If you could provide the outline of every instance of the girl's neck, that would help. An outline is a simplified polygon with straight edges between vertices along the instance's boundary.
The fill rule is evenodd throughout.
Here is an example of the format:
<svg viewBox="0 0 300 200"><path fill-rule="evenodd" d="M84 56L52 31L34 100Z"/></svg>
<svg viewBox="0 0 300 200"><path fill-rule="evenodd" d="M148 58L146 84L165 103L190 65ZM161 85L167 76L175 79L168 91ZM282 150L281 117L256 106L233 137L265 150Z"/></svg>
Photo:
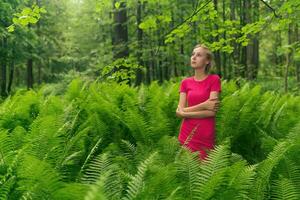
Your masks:
<svg viewBox="0 0 300 200"><path fill-rule="evenodd" d="M201 69L199 70L195 70L195 76L194 74L195 79L200 80L204 79L208 74L203 70Z"/></svg>

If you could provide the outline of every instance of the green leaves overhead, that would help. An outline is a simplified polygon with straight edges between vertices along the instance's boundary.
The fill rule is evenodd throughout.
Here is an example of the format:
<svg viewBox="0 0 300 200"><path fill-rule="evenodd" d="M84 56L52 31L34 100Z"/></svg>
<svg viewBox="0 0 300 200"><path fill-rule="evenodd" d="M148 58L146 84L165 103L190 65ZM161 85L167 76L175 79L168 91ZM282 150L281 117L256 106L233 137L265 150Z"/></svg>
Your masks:
<svg viewBox="0 0 300 200"><path fill-rule="evenodd" d="M8 27L7 28L9 32L13 32L14 31L16 26L19 25L23 27L25 27L29 25L30 24L36 24L40 18L41 16L41 14L46 13L46 9L43 7L40 8L40 7L35 4L31 6L33 7L26 7L19 13L15 13L14 16L16 16L12 19L13 23L13 24Z"/></svg>
<svg viewBox="0 0 300 200"><path fill-rule="evenodd" d="M144 69L144 67L140 65L136 62L136 59L131 57L132 58L124 58L116 59L112 64L105 66L102 70L102 77L106 79L107 80L113 80L117 81L118 80L123 80L121 81L124 85L125 84L130 80L133 80L136 76L136 70L139 69Z"/></svg>
<svg viewBox="0 0 300 200"><path fill-rule="evenodd" d="M139 28L147 32L147 31L151 30L153 31L162 26L165 24L169 24L167 23L171 22L171 16L169 15L156 15L154 16L150 16L145 19L141 24L140 22Z"/></svg>

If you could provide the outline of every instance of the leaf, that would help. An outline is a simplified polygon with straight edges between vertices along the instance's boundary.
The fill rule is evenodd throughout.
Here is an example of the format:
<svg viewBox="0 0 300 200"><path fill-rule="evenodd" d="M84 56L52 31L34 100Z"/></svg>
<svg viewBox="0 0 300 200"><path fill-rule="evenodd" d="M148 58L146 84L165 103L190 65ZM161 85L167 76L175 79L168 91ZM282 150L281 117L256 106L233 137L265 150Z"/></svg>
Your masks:
<svg viewBox="0 0 300 200"><path fill-rule="evenodd" d="M47 13L46 9L43 7L41 8L40 9L40 13Z"/></svg>
<svg viewBox="0 0 300 200"><path fill-rule="evenodd" d="M13 21L14 24L17 24L19 20L18 18L14 17L12 21Z"/></svg>
<svg viewBox="0 0 300 200"><path fill-rule="evenodd" d="M38 19L33 17L30 17L28 20L29 22L33 24L37 23Z"/></svg>
<svg viewBox="0 0 300 200"><path fill-rule="evenodd" d="M28 15L33 11L29 8L27 7L23 9L21 13L23 15Z"/></svg>
<svg viewBox="0 0 300 200"><path fill-rule="evenodd" d="M116 2L115 4L115 8L118 9L120 8L120 2Z"/></svg>
<svg viewBox="0 0 300 200"><path fill-rule="evenodd" d="M15 26L13 25L9 25L11 26L7 27L8 32L14 32L15 28Z"/></svg>

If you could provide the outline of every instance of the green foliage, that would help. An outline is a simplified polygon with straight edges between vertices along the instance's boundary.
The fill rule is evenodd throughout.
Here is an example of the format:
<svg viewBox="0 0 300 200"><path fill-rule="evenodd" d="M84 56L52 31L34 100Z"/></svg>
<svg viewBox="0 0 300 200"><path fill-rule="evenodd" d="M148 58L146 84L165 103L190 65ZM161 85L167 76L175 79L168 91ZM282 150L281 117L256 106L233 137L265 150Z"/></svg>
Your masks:
<svg viewBox="0 0 300 200"><path fill-rule="evenodd" d="M295 199L299 198L300 171L298 158L300 139L299 135L300 127L298 116L300 109L298 102L299 97L290 95L281 95L268 91L263 91L261 86L252 86L245 82L238 88L234 81L223 81L220 111L217 116L217 142L215 148L208 152L207 160L199 160L199 152L192 152L180 145L177 138L180 122L175 115L178 96L178 84L170 81L160 85L155 81L150 86L131 87L125 84L90 82L78 78L73 80L65 90L61 90L59 95L55 92L45 92L45 87L38 91L20 91L5 100L0 106L0 199L7 199L134 199L279 199L286 198Z"/></svg>
<svg viewBox="0 0 300 200"><path fill-rule="evenodd" d="M118 58L120 59L116 59L112 64L105 66L102 70L102 74L101 74L107 81L112 80L119 81L123 84L127 84L130 80L134 80L136 76L136 70L138 69L142 69L145 67L138 65L134 58Z"/></svg>
<svg viewBox="0 0 300 200"><path fill-rule="evenodd" d="M25 27L29 24L36 24L39 20L41 16L41 13L46 13L46 9L43 7L40 8L40 7L34 4L32 7L26 7L19 13L15 13L14 16L16 16L12 19L13 23L13 24L8 27L7 26L8 32L14 32L16 26L20 25L21 26Z"/></svg>

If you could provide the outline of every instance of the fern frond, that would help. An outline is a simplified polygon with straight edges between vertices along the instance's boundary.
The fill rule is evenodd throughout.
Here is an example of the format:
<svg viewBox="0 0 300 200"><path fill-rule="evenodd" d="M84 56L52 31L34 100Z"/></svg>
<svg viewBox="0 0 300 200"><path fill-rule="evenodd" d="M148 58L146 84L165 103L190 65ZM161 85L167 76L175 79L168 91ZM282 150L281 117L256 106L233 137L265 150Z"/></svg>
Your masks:
<svg viewBox="0 0 300 200"><path fill-rule="evenodd" d="M126 200L131 200L135 198L143 188L144 184L144 175L147 169L151 164L154 160L157 153L158 152L154 152L145 160L138 166L138 170L137 173L129 183L127 188L126 191L126 196L125 196L121 199Z"/></svg>
<svg viewBox="0 0 300 200"><path fill-rule="evenodd" d="M99 145L102 140L102 138L100 137L89 153L86 158L82 166L81 166L79 174L81 174L81 173L85 167L87 163L91 158L93 154L94 154L97 149Z"/></svg>
<svg viewBox="0 0 300 200"><path fill-rule="evenodd" d="M132 162L137 152L137 147L133 144L126 140L122 139L121 138L121 143L120 145L122 149L123 147L124 156L130 160L132 160Z"/></svg>
<svg viewBox="0 0 300 200"><path fill-rule="evenodd" d="M69 101L71 101L77 98L80 98L83 94L82 90L84 89L83 84L84 84L82 80L78 78L75 79L74 78L68 86L68 88L65 94L65 98Z"/></svg>
<svg viewBox="0 0 300 200"><path fill-rule="evenodd" d="M281 178L281 179L274 181L273 182L273 191L271 195L272 199L277 200L297 200L300 198L299 193L299 188L297 189L293 184L291 180L286 178Z"/></svg>
<svg viewBox="0 0 300 200"><path fill-rule="evenodd" d="M198 174L200 171L200 169L199 152L190 152L190 150L183 146L180 156L177 157L176 162L177 166L177 170L181 179L185 182L183 190L186 194L188 199L192 199L195 195L195 190L198 188L197 183L199 182L198 177L199 179Z"/></svg>
<svg viewBox="0 0 300 200"><path fill-rule="evenodd" d="M273 132L276 133L277 133L277 137L280 136L282 136L282 133L281 135L277 128L277 126L279 118L281 115L283 111L286 107L287 103L286 102L281 105L281 106L276 112L272 121L271 126Z"/></svg>
<svg viewBox="0 0 300 200"><path fill-rule="evenodd" d="M90 190L87 193L84 198L84 200L99 200L97 199L105 200L109 198L106 198L104 191L104 184L108 178L109 176L110 171L107 171L101 175L95 184L90 186Z"/></svg>
<svg viewBox="0 0 300 200"><path fill-rule="evenodd" d="M11 139L8 135L8 133L9 132L1 130L3 131L0 131L0 162L3 163L8 164L12 158L12 157L14 153L13 151L14 149L13 141Z"/></svg>
<svg viewBox="0 0 300 200"><path fill-rule="evenodd" d="M298 122L290 131L287 135L287 137L286 137L289 141L298 146L300 146L300 122Z"/></svg>
<svg viewBox="0 0 300 200"><path fill-rule="evenodd" d="M300 166L298 166L295 162L291 160L286 158L285 160L286 168L286 173L289 175L287 176L291 181L292 179L292 181L296 188L300 188Z"/></svg>
<svg viewBox="0 0 300 200"><path fill-rule="evenodd" d="M275 167L285 154L292 145L286 141L282 141L275 146L272 152L268 155L267 159L263 161L258 165L256 183L253 188L251 194L254 199L263 199L265 194L267 184L273 168Z"/></svg>
<svg viewBox="0 0 300 200"><path fill-rule="evenodd" d="M5 200L10 199L9 196L10 191L13 187L13 185L14 185L16 181L16 177L14 176L10 177L9 179L2 183L1 181L0 184L0 200Z"/></svg>
<svg viewBox="0 0 300 200"><path fill-rule="evenodd" d="M247 163L243 160L244 161L237 162L233 165L230 168L230 173L228 179L227 177L228 183L228 189L227 187L225 193L227 193L227 191L233 191L232 195L230 199L239 199L241 200L246 199L250 199L249 195L249 191L253 185L254 183L256 173L255 170L256 166L254 165L246 166Z"/></svg>
<svg viewBox="0 0 300 200"><path fill-rule="evenodd" d="M171 193L165 200L175 200L180 199L175 196L178 192L179 191L183 188L180 186L178 186L178 187L174 189Z"/></svg>
<svg viewBox="0 0 300 200"><path fill-rule="evenodd" d="M144 143L147 142L148 138L148 136L150 133L150 128L149 128L147 123L143 116L137 111L133 110L126 110L123 114L124 117L123 118L124 121L128 126L130 133L136 141L140 141Z"/></svg>
<svg viewBox="0 0 300 200"><path fill-rule="evenodd" d="M17 190L21 192L25 195L29 195L37 199L41 199L46 197L53 198L53 196L58 189L62 188L62 184L60 175L55 171L51 165L32 156L28 155L24 155L24 159L21 165L18 167L17 172L18 178L20 179L18 182L18 186Z"/></svg>
<svg viewBox="0 0 300 200"><path fill-rule="evenodd" d="M86 169L84 169L82 178L81 179L82 182L85 183L94 183L99 179L100 175L107 171L111 168L112 164L107 153L102 153L104 154L100 154L97 156L92 160L91 160Z"/></svg>
<svg viewBox="0 0 300 200"><path fill-rule="evenodd" d="M59 189L55 192L54 197L53 199L62 200L70 200L79 199L81 200L85 198L87 191L91 191L90 186L92 185L88 185L79 183L64 183L62 188Z"/></svg>
<svg viewBox="0 0 300 200"><path fill-rule="evenodd" d="M97 182L102 175L109 171L111 173L107 173L107 178L103 184L103 191L107 198L113 199L117 199L120 198L122 187L121 180L119 174L119 169L116 165L112 163L107 153L104 153L97 156L89 163L88 164L86 170L85 168L83 172L83 176L81 179L82 182L86 184L92 184Z"/></svg>
<svg viewBox="0 0 300 200"><path fill-rule="evenodd" d="M229 165L229 145L225 144L223 145L217 145L213 150L208 153L208 155L207 159L203 161L201 165L201 169L197 174L197 178L194 184L197 186L194 191L194 193L193 197L199 199L207 199L211 198L214 194L215 190L217 190L223 183L224 178L225 180L225 174Z"/></svg>

